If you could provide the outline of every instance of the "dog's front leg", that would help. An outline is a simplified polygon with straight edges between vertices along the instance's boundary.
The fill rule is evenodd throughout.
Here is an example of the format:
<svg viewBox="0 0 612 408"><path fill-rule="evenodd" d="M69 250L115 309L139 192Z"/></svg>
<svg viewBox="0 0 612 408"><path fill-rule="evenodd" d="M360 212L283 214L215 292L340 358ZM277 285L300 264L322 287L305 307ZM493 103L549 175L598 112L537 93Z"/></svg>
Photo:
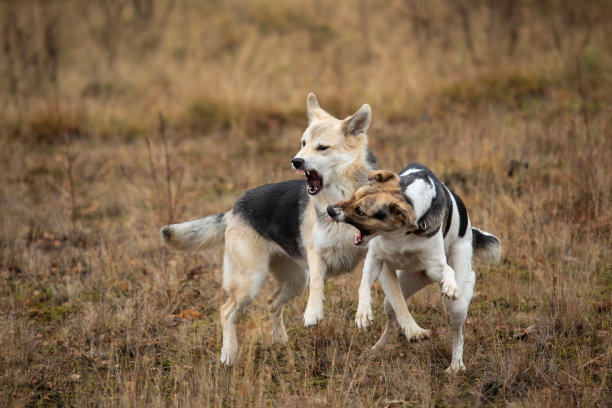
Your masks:
<svg viewBox="0 0 612 408"><path fill-rule="evenodd" d="M441 294L451 300L454 300L458 298L460 294L455 277L455 272L447 263L445 257L441 256L422 260L423 265L425 268L427 276L433 281L438 282L441 288Z"/></svg>
<svg viewBox="0 0 612 408"><path fill-rule="evenodd" d="M308 301L304 316L304 326L308 327L317 325L324 317L323 305L324 297L324 277L326 272L326 268L321 256L320 252L315 249L308 249L307 256L310 274L310 289Z"/></svg>
<svg viewBox="0 0 612 408"><path fill-rule="evenodd" d="M359 302L355 319L358 329L366 329L370 324L373 319L373 316L371 306L371 288L373 284L378 277L382 269L383 265L383 261L373 255L373 251L369 251L367 254L363 270L361 283L359 289Z"/></svg>
<svg viewBox="0 0 612 408"><path fill-rule="evenodd" d="M425 250L421 251L418 256L426 271L426 275L433 281L439 283L441 288L441 294L452 300L457 299L460 295L457 283L455 277L455 271L448 265L446 256L444 250L444 245L442 236L440 233L429 241L430 245Z"/></svg>

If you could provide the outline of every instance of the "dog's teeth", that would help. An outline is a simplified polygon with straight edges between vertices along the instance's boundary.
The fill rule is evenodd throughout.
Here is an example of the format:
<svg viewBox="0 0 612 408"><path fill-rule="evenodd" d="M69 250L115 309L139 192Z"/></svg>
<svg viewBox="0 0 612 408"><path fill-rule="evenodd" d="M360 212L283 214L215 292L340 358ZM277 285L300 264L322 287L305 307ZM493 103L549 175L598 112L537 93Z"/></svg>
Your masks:
<svg viewBox="0 0 612 408"><path fill-rule="evenodd" d="M311 172L307 171L305 172L308 177L310 174L310 173Z"/></svg>

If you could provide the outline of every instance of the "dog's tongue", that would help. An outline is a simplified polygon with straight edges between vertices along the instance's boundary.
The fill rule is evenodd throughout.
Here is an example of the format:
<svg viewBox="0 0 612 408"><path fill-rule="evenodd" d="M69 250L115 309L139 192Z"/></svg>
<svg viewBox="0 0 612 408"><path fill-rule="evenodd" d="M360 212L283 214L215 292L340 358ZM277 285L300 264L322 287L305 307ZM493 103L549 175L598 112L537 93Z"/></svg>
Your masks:
<svg viewBox="0 0 612 408"><path fill-rule="evenodd" d="M362 239L362 235L360 230L357 235L355 237L354 241L354 245L359 245L363 242Z"/></svg>

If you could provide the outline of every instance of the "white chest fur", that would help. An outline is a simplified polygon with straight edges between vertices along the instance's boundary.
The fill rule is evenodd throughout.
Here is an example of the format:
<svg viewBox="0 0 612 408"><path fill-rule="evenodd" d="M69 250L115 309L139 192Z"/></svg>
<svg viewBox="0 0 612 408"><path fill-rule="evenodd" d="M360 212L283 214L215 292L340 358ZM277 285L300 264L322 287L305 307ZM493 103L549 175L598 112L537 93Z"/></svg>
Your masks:
<svg viewBox="0 0 612 408"><path fill-rule="evenodd" d="M354 236L358 232L355 228L347 224L328 222L317 222L313 232L314 246L316 250L320 253L321 259L326 266L326 277L331 277L350 272L353 270L365 255L367 251L367 247L357 247L353 245Z"/></svg>
<svg viewBox="0 0 612 408"><path fill-rule="evenodd" d="M401 269L418 267L414 264L418 262L420 258L429 257L433 254L443 253L443 241L441 236L427 238L414 235L407 235L403 232L400 234L384 234L373 239L370 243L370 250L376 257L384 260L388 265L394 269Z"/></svg>

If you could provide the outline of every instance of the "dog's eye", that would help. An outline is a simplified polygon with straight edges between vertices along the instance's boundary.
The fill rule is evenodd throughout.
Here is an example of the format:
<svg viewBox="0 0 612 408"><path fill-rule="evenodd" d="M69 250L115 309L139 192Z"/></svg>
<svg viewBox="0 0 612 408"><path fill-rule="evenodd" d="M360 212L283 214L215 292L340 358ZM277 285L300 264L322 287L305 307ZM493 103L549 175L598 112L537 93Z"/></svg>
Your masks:
<svg viewBox="0 0 612 408"><path fill-rule="evenodd" d="M365 215L358 206L357 208L356 206L355 210L355 214L359 216L363 216Z"/></svg>
<svg viewBox="0 0 612 408"><path fill-rule="evenodd" d="M304 147L306 143L305 141L302 141L301 146Z"/></svg>
<svg viewBox="0 0 612 408"><path fill-rule="evenodd" d="M317 148L318 151L323 151L328 149L329 147L330 146L319 145Z"/></svg>

